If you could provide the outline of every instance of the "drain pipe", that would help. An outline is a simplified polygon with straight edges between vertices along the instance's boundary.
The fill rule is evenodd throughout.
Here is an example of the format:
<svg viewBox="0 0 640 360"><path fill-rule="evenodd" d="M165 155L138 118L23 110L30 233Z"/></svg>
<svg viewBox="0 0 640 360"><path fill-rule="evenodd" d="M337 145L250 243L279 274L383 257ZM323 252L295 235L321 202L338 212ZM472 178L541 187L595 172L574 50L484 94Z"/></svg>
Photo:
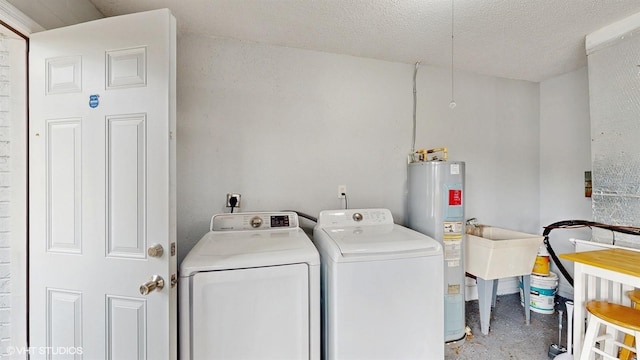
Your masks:
<svg viewBox="0 0 640 360"><path fill-rule="evenodd" d="M565 304L567 312L567 343L566 352L558 355L552 359L554 360L573 360L572 338L573 334L573 313L574 305L572 301L566 301Z"/></svg>
<svg viewBox="0 0 640 360"><path fill-rule="evenodd" d="M572 337L573 339L573 313L574 303L571 301L566 301L565 303L567 315L567 350L568 354L573 354L572 348L573 344Z"/></svg>

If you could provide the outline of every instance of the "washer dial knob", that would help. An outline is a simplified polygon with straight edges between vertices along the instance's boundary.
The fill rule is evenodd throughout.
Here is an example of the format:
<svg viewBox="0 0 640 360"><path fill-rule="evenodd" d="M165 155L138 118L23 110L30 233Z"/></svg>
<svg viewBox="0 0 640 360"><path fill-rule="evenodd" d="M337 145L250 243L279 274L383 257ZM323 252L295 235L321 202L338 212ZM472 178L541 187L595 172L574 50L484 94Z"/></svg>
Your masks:
<svg viewBox="0 0 640 360"><path fill-rule="evenodd" d="M250 225L254 228L258 228L262 225L263 221L259 216L254 216L250 221Z"/></svg>

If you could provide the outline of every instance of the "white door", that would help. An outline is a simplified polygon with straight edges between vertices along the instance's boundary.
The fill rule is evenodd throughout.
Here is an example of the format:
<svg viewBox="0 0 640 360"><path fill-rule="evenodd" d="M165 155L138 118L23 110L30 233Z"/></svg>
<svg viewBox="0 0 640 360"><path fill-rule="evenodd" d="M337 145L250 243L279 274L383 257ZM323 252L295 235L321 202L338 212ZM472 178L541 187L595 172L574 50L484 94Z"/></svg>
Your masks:
<svg viewBox="0 0 640 360"><path fill-rule="evenodd" d="M34 34L30 39L30 118L29 141L30 168L29 281L29 341L31 358L122 359L176 359L176 351L176 288L171 279L176 275L175 236L175 62L176 40L175 19L167 9L110 18ZM164 279L164 287L142 296L140 286L156 274ZM153 257L147 250L155 245L161 246L165 253Z"/></svg>

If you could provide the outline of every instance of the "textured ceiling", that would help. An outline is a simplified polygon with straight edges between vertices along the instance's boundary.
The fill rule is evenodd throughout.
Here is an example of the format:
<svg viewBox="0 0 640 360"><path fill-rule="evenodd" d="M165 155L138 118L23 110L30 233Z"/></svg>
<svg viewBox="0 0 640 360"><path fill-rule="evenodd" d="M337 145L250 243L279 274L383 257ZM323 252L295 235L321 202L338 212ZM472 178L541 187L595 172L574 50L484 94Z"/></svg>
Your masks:
<svg viewBox="0 0 640 360"><path fill-rule="evenodd" d="M412 64L416 62L444 67L451 67L451 1L446 0L160 0L91 0L98 10L108 16L167 7L171 9L178 21L179 32L203 34L306 49L359 56ZM454 0L455 15L454 28L454 68L475 73L536 82L586 66L584 42L585 35L640 11L640 0Z"/></svg>

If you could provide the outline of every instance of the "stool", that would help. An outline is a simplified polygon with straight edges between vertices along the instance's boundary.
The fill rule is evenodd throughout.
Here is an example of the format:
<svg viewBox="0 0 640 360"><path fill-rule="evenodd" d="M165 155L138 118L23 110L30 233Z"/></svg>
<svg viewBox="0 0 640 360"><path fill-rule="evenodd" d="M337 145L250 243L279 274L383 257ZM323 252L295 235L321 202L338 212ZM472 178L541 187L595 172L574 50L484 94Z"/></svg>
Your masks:
<svg viewBox="0 0 640 360"><path fill-rule="evenodd" d="M627 295L630 299L635 309L640 309L640 290L636 289L636 290L628 292ZM619 360L633 360L633 353L625 348L623 348L620 353ZM632 347L634 346L635 338L633 335L625 334L624 340L624 344Z"/></svg>
<svg viewBox="0 0 640 360"><path fill-rule="evenodd" d="M605 358L614 360L618 360L618 353L617 349L627 349L638 354L640 353L640 344L636 344L635 348L624 344L616 339L617 330L636 337L640 336L640 310L617 304L610 303L603 301L591 301L586 304L586 308L590 316L581 354L580 360L593 359L595 354L601 355ZM606 331L603 335L599 335L601 325L606 326ZM604 352L608 348L612 348L612 353ZM596 342L600 342L600 347L596 347ZM604 345L606 340L608 342L606 348Z"/></svg>

